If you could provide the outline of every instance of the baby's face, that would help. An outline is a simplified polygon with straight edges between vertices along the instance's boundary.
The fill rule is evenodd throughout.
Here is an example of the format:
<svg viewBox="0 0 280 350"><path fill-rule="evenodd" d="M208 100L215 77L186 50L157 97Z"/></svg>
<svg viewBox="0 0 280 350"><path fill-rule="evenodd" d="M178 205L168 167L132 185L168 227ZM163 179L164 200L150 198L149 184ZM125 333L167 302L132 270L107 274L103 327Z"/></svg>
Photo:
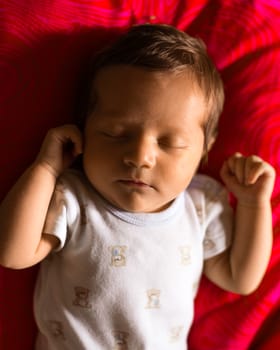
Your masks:
<svg viewBox="0 0 280 350"><path fill-rule="evenodd" d="M165 209L175 197L187 187L196 171L202 157L204 142L203 123L205 119L205 102L200 90L186 73L176 75L170 72L154 72L145 70L141 68L122 65L105 68L98 73L94 84L97 100L94 110L88 118L85 129L84 152L84 170L89 180L99 193L112 204L124 210L132 212L156 212Z"/></svg>

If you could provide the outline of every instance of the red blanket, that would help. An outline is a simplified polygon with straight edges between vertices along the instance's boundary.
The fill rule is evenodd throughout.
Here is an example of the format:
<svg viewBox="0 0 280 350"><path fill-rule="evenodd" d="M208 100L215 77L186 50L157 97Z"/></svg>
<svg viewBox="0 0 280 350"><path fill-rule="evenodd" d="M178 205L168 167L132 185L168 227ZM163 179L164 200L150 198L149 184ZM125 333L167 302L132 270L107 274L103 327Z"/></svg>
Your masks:
<svg viewBox="0 0 280 350"><path fill-rule="evenodd" d="M38 1L2 0L0 4L0 161L1 199L19 175L33 159L46 131L50 127L74 120L78 93L83 81L87 60L92 52L115 38L124 30L133 24L150 22L171 24L203 39L207 43L210 53L222 74L226 91L226 102L220 125L220 133L216 144L211 152L206 172L217 178L223 159L237 150L247 154L258 154L275 166L279 175L280 158L280 2L276 0L267 1L263 0L246 1L238 0L188 0L151 1L145 0L108 1L72 0L42 0ZM188 341L190 350L276 350L280 344L280 195L280 183L278 177L272 199L275 237L272 258L266 275L259 289L250 296L242 297L224 292L203 278L196 302L196 315ZM36 330L32 314L32 295L37 267L21 271L11 271L0 267L0 348L4 350L32 350Z"/></svg>

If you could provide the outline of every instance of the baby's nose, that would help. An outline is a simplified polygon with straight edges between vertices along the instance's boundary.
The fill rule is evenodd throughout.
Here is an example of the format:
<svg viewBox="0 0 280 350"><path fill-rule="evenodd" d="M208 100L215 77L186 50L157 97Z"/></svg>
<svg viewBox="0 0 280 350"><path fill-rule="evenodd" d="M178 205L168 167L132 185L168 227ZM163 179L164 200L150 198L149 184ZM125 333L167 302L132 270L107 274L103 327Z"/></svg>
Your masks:
<svg viewBox="0 0 280 350"><path fill-rule="evenodd" d="M127 166L141 168L143 167L148 168L152 168L156 164L157 154L157 150L156 143L152 137L146 137L142 136L134 139L128 146L126 154L124 156L124 162Z"/></svg>

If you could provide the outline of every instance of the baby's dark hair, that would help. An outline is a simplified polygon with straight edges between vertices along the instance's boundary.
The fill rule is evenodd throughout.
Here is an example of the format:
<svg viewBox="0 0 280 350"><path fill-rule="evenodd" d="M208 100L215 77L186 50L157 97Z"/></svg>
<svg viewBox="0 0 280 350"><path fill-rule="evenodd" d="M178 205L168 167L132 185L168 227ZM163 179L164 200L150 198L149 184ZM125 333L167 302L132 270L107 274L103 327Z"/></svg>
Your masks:
<svg viewBox="0 0 280 350"><path fill-rule="evenodd" d="M98 71L103 68L114 65L128 65L141 67L152 70L161 71L171 71L179 73L188 70L201 89L205 97L207 116L204 127L205 129L205 153L207 153L209 142L216 137L218 120L223 108L224 100L224 93L223 84L219 74L215 66L207 53L205 45L202 40L192 37L185 33L169 25L153 24L147 24L134 26L125 34L118 39L115 43L99 52L95 57L91 65L90 84L86 115L89 115L93 108L95 103L93 93L90 93L94 79Z"/></svg>

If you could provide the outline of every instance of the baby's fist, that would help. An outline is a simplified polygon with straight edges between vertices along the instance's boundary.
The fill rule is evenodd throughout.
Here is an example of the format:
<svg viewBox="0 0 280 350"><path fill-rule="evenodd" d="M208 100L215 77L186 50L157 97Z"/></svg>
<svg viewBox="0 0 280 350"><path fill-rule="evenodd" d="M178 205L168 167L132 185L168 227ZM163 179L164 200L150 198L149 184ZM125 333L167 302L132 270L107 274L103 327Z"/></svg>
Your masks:
<svg viewBox="0 0 280 350"><path fill-rule="evenodd" d="M275 171L273 167L258 156L254 155L247 157L244 156L240 153L236 153L226 160L223 165L221 171L221 177L227 187L236 197L240 201L242 201L247 204L258 205L265 201L270 200L275 180Z"/></svg>
<svg viewBox="0 0 280 350"><path fill-rule="evenodd" d="M82 135L78 128L74 125L68 124L49 130L45 138L38 156L36 162L38 164L44 165L54 176L59 176L64 169L71 165L74 160L82 151Z"/></svg>

